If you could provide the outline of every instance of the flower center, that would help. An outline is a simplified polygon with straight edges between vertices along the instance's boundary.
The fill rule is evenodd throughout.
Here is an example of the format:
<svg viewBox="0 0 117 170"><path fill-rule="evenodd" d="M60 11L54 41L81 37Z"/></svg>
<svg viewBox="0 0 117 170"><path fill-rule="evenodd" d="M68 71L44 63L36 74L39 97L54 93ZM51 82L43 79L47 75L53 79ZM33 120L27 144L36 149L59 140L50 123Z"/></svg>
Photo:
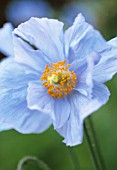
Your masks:
<svg viewBox="0 0 117 170"><path fill-rule="evenodd" d="M77 78L75 73L73 72L75 71L69 71L70 64L66 65L65 66L66 60L62 61L61 61L57 63L51 63L51 65L50 66L46 65L45 69L42 74L41 80L43 81L43 86L47 88L49 90L47 91L49 95L50 95L54 98L61 98L65 96L75 87L76 81Z"/></svg>

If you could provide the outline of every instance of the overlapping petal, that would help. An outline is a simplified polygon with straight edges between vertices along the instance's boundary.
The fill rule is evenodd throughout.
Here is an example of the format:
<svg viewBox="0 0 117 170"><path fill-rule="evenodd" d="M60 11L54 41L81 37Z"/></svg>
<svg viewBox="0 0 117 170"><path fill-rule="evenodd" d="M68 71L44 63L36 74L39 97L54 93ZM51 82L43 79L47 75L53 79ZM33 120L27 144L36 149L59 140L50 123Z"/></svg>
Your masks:
<svg viewBox="0 0 117 170"><path fill-rule="evenodd" d="M93 71L95 66L100 60L100 55L97 53L92 53L91 55L86 57L86 58L79 60L75 60L71 63L70 70L74 70L77 76L77 80L76 85L74 89L79 91L82 94L90 98L91 96L93 85Z"/></svg>
<svg viewBox="0 0 117 170"><path fill-rule="evenodd" d="M65 35L65 48L66 54L70 63L74 60L77 59L81 59L85 57L90 55L92 52L96 52L102 49L102 47L104 47L106 46L106 42L99 32L93 28L90 24L86 23L84 18L81 13L76 18L72 26L66 30Z"/></svg>
<svg viewBox="0 0 117 170"><path fill-rule="evenodd" d="M117 72L117 38L114 38L114 39L108 42L108 43L110 46L110 48L105 49L107 50L100 51L101 58L98 64L94 67L94 71L93 76L94 80L100 83L104 83L109 80L112 79L113 75Z"/></svg>
<svg viewBox="0 0 117 170"><path fill-rule="evenodd" d="M26 99L27 93L28 82L32 80L35 80L35 77L32 75L25 75L25 74L21 69L19 65L15 63L12 59L8 59L4 61L3 62L0 68L1 73L0 76L1 83L0 84L0 110L0 121L4 123L4 122L10 125L12 125L12 128L14 128L20 132L25 133L39 133L43 131L49 127L51 123L51 121L48 116L44 114L41 112L35 110L33 111L27 108L27 103Z"/></svg>
<svg viewBox="0 0 117 170"><path fill-rule="evenodd" d="M83 135L83 124L82 124L83 122L81 121L79 112L75 105L72 103L74 102L72 102L70 115L68 120L64 125L64 126L58 129L56 129L60 135L64 137L64 138L63 142L68 146L74 146L82 143Z"/></svg>
<svg viewBox="0 0 117 170"><path fill-rule="evenodd" d="M23 67L26 74L32 73L38 75L38 77L40 77L42 73L45 68L46 64L50 63L50 62L46 56L39 50L35 50L32 46L20 38L16 36L15 38L14 36L14 47L15 59L18 63L22 64L22 68Z"/></svg>
<svg viewBox="0 0 117 170"><path fill-rule="evenodd" d="M51 119L55 119L54 112L53 114L54 110L53 111L54 107L54 102L53 98L49 95L47 93L47 89L40 83L42 82L37 81L35 82L30 82L28 86L28 93L27 97L28 107L31 109L36 109L42 112L44 111L45 113L50 114L50 116L53 118Z"/></svg>
<svg viewBox="0 0 117 170"><path fill-rule="evenodd" d="M61 127L68 119L70 112L70 106L66 98L61 99L54 99L49 95L47 94L47 90L39 81L37 82L33 82L29 83L28 92L27 100L28 102L28 107L31 109L36 109L42 112L44 112L50 116L53 121L54 127L57 128Z"/></svg>
<svg viewBox="0 0 117 170"><path fill-rule="evenodd" d="M54 108L54 112L56 119L53 123L54 125L55 130L56 128L60 128L61 127L67 122L70 115L71 106L70 105L67 99L68 98L62 98L61 100L59 99L55 99Z"/></svg>
<svg viewBox="0 0 117 170"><path fill-rule="evenodd" d="M92 98L89 99L85 96L75 91L73 91L69 98L69 101L71 105L71 111L70 116L68 120L64 126L61 128L56 130L64 137L64 143L65 141L66 145L74 146L78 144L82 143L83 133L83 123L84 119L92 113L97 110L107 102L109 98L110 93L106 86L102 84L95 84L93 90L93 94Z"/></svg>
<svg viewBox="0 0 117 170"><path fill-rule="evenodd" d="M100 84L94 83L93 89L92 98L87 98L87 97L82 95L82 94L75 93L74 96L73 100L74 100L75 105L76 105L80 112L81 117L83 120L89 115L97 110L107 102L109 98L110 94L109 90L108 89L104 84Z"/></svg>
<svg viewBox="0 0 117 170"><path fill-rule="evenodd" d="M63 27L63 23L53 19L41 18L43 19L35 18L31 18L30 20L20 25L14 32L15 36L14 38L17 38L17 36L34 46L35 46L36 49L41 50L42 54L43 52L45 56L47 56L51 63L52 62L57 62L63 60L64 60L64 44ZM16 54L16 60L19 58Z"/></svg>

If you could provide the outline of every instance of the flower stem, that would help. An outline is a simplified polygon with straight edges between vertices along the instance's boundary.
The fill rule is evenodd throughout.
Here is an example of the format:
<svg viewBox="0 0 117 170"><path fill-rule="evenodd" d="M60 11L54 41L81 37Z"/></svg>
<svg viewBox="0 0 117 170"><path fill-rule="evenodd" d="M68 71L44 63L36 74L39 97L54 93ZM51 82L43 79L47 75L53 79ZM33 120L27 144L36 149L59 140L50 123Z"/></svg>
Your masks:
<svg viewBox="0 0 117 170"><path fill-rule="evenodd" d="M72 148L68 147L69 151L70 154L73 162L74 168L74 170L79 170L79 165L76 153L74 149L75 148Z"/></svg>
<svg viewBox="0 0 117 170"><path fill-rule="evenodd" d="M95 167L96 170L105 170L105 167L104 162L102 158L102 156L100 152L99 146L96 138L95 132L92 121L90 116L85 120L84 127L84 128L88 144L89 144L89 149L90 149L93 161L94 161Z"/></svg>
<svg viewBox="0 0 117 170"><path fill-rule="evenodd" d="M50 170L50 168L42 161L35 157L31 156L27 156L23 158L19 161L17 168L17 170L24 170L24 168L27 164L29 162L36 162L38 167L42 169L43 170Z"/></svg>

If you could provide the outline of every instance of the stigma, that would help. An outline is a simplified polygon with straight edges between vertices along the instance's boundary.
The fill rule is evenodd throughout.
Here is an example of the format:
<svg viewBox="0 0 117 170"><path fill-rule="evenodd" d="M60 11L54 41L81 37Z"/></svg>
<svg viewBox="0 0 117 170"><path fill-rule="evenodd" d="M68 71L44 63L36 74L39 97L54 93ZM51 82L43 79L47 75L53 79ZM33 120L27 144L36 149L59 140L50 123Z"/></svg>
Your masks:
<svg viewBox="0 0 117 170"><path fill-rule="evenodd" d="M56 63L51 63L51 65L46 65L45 69L42 74L41 79L42 83L43 81L43 85L46 89L47 87L47 93L53 97L54 98L63 98L65 96L75 87L77 78L75 72L73 71L69 71L70 64L66 65L66 60L62 61L60 61Z"/></svg>

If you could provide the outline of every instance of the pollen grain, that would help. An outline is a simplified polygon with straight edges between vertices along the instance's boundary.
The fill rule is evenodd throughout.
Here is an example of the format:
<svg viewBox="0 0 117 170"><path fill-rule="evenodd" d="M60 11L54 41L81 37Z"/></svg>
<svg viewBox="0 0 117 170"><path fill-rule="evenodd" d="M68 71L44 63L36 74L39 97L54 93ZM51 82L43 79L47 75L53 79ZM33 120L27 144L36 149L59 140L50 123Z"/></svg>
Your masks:
<svg viewBox="0 0 117 170"><path fill-rule="evenodd" d="M66 64L66 60L62 61L60 61L56 63L51 63L51 65L46 65L45 69L42 74L41 79L42 83L43 81L43 86L48 89L47 92L50 95L54 98L62 98L68 94L75 86L77 77L76 76L75 72L73 71L69 71L70 64L64 65Z"/></svg>

